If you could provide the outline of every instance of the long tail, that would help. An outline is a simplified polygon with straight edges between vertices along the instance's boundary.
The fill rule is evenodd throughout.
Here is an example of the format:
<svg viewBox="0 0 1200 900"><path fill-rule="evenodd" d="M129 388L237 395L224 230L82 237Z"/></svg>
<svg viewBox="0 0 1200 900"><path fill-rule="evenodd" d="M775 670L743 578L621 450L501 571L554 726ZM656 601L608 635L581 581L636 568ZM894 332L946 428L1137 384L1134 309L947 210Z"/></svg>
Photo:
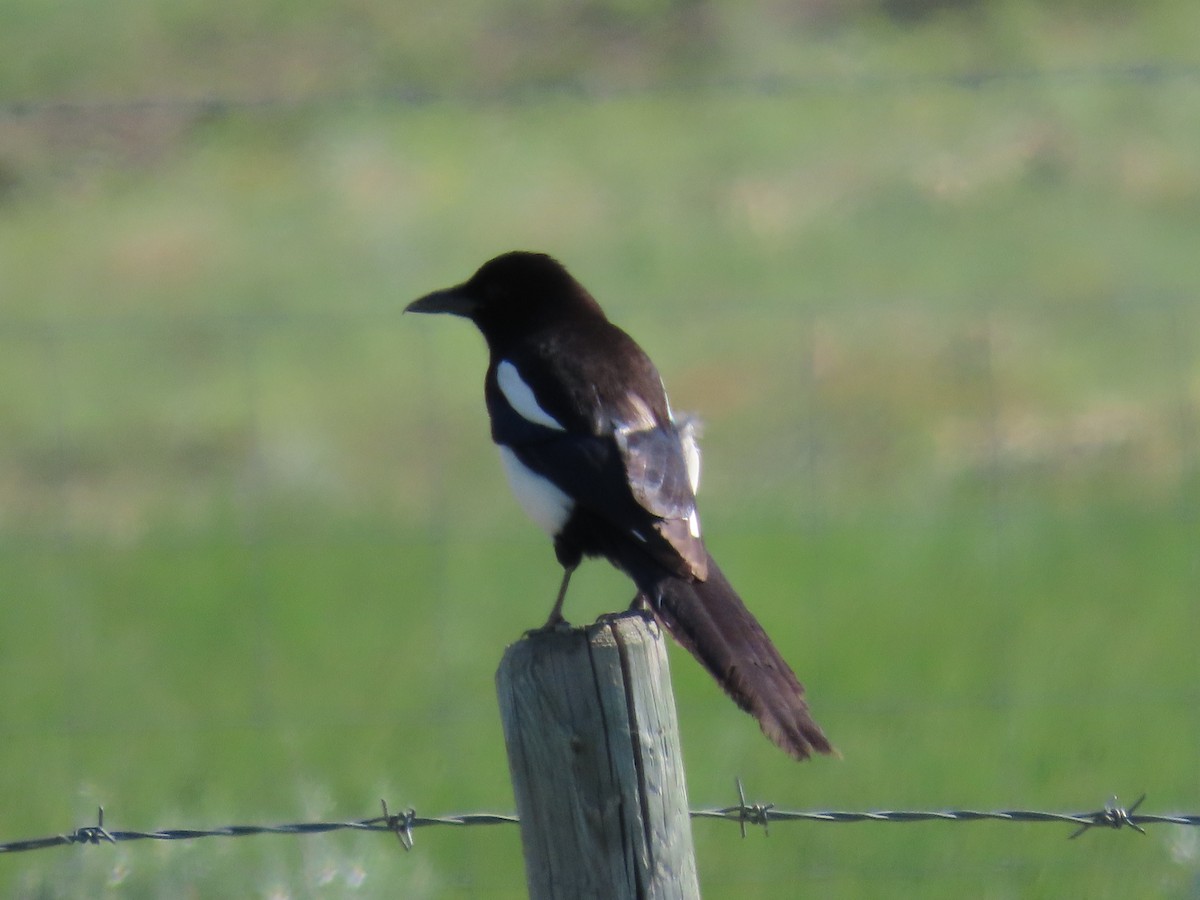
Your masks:
<svg viewBox="0 0 1200 900"><path fill-rule="evenodd" d="M658 583L658 603L650 602L645 593L638 595L669 633L708 670L730 697L757 720L766 736L797 760L807 759L814 751L828 754L836 752L811 716L801 683L709 555L707 578L704 582L689 582L677 577L666 577Z"/></svg>

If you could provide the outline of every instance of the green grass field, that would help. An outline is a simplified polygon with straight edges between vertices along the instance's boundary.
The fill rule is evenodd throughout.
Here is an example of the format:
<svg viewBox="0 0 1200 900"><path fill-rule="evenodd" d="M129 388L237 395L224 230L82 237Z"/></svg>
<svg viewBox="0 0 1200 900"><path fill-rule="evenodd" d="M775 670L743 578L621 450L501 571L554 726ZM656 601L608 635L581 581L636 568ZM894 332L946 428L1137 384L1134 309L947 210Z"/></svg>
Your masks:
<svg viewBox="0 0 1200 900"><path fill-rule="evenodd" d="M560 576L546 541L509 498L482 411L483 345L463 322L402 319L406 301L464 277L491 254L523 246L559 255L660 364L675 406L705 419L702 505L710 547L808 686L818 717L845 757L796 765L773 748L682 652L671 654L692 806L730 805L739 775L752 798L787 808L1097 809L1114 793L1152 813L1200 811L1200 265L1200 105L1191 7L1008 3L898 23L868 8L832 21L767 6L677 5L652 13L600 2L560 22L550 7L473 8L491 31L427 10L271 4L118 4L95 23L81 3L58 16L21 1L0 33L0 816L0 843L91 825L98 804L115 830L374 816L380 798L426 815L513 808L491 678L507 643L544 618ZM778 825L741 840L731 824L695 823L705 897L1200 897L1200 835L1177 827L1067 839L1066 825ZM0 857L0 895L22 897L522 897L525 890L516 828L419 830L411 854L386 835L349 834L67 848ZM626 603L630 586L596 562L576 575L567 614L580 623ZM221 109L170 102L170 97L323 97ZM966 83L939 76L978 71L1049 74ZM395 83L415 84L440 99L387 100ZM770 72L799 81L772 91L759 79ZM14 106L61 97L79 106ZM546 90L564 78L594 90Z"/></svg>

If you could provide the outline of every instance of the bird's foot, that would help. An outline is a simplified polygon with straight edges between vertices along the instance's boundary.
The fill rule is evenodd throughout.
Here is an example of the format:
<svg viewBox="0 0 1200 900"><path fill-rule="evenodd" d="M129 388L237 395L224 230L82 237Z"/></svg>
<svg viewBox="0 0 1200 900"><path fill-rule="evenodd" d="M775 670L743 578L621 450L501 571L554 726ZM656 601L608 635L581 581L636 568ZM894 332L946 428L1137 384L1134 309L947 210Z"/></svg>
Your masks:
<svg viewBox="0 0 1200 900"><path fill-rule="evenodd" d="M619 612L607 613L598 616L595 624L612 624L631 615L637 615L648 621L653 621L653 615L648 609L643 606L638 605L636 602L627 609Z"/></svg>
<svg viewBox="0 0 1200 900"><path fill-rule="evenodd" d="M527 630L525 633L525 637L541 634L548 632L559 632L568 631L572 629L571 625L560 613L551 615L543 625L539 627Z"/></svg>

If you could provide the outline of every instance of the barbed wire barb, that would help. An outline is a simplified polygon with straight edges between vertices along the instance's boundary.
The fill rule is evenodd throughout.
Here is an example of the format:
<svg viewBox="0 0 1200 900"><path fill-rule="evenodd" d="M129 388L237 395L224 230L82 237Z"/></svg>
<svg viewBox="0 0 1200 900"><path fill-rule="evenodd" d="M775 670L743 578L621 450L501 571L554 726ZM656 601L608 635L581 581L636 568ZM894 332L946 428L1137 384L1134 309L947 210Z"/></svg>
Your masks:
<svg viewBox="0 0 1200 900"><path fill-rule="evenodd" d="M1119 806L1116 795L1106 804L1104 809L1095 813L1093 821L1084 823L1070 835L1068 839L1075 839L1090 829L1099 826L1117 829L1124 827L1130 827L1142 834L1146 834L1144 828L1135 821L1133 815L1147 796L1144 792L1127 810Z"/></svg>
<svg viewBox="0 0 1200 900"><path fill-rule="evenodd" d="M117 843L116 839L104 828L104 809L102 805L98 807L97 825L79 827L66 838L67 842L72 843L99 844L102 840L112 843Z"/></svg>
<svg viewBox="0 0 1200 900"><path fill-rule="evenodd" d="M383 818L388 826L396 835L401 845L405 851L411 851L414 845L414 840L412 832L412 826L416 810L410 807L403 813L392 816L389 812L386 799L381 798L381 803Z"/></svg>
<svg viewBox="0 0 1200 900"><path fill-rule="evenodd" d="M774 808L774 804L763 804L757 803L751 806L747 804L743 783L739 776L735 780L739 802L737 807L728 809L737 812L741 838L746 839L746 824L749 823L762 826L765 835L769 835L769 813Z"/></svg>

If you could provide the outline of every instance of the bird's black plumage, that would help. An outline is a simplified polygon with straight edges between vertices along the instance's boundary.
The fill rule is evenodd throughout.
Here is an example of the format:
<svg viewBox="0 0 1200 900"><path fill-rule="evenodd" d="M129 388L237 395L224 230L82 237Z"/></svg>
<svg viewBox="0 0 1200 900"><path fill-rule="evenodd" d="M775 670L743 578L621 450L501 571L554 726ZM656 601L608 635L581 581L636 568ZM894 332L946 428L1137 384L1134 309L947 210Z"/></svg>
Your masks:
<svg viewBox="0 0 1200 900"><path fill-rule="evenodd" d="M809 713L802 686L710 556L702 540L695 498L699 462L690 424L675 421L658 370L631 337L608 320L592 296L553 258L541 254L514 251L485 263L467 282L413 301L406 311L456 314L472 320L486 339L490 358L484 388L493 439L499 447L514 491L530 515L550 534L565 575L548 625L557 622L570 575L584 556L603 556L629 575L639 589L635 604L645 606L708 670L741 707L755 715L767 736L797 759L833 749Z"/></svg>

